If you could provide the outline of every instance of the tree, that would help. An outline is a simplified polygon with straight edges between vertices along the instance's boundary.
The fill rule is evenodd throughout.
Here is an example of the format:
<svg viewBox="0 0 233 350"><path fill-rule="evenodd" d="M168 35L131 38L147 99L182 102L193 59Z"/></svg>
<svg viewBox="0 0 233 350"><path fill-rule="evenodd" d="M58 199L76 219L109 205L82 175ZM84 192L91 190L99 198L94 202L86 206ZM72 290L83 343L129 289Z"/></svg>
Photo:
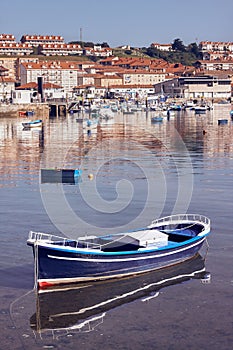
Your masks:
<svg viewBox="0 0 233 350"><path fill-rule="evenodd" d="M102 48L109 48L109 46L107 42L103 42L101 45Z"/></svg>
<svg viewBox="0 0 233 350"><path fill-rule="evenodd" d="M186 48L182 41L183 40L176 38L178 39L175 39L172 45L172 49L175 51L177 51L186 52Z"/></svg>
<svg viewBox="0 0 233 350"><path fill-rule="evenodd" d="M187 50L189 52L194 55L198 58L202 57L201 56L201 53L196 43L192 43L188 45Z"/></svg>

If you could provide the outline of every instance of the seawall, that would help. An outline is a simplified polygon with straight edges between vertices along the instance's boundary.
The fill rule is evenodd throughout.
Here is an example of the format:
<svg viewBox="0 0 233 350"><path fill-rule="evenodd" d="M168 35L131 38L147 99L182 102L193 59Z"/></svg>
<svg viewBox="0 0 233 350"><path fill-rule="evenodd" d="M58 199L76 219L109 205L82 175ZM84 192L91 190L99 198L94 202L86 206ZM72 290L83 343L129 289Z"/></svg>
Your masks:
<svg viewBox="0 0 233 350"><path fill-rule="evenodd" d="M49 105L46 103L31 103L29 104L0 104L0 117L18 117L20 111L33 111L36 117L45 118L49 117Z"/></svg>

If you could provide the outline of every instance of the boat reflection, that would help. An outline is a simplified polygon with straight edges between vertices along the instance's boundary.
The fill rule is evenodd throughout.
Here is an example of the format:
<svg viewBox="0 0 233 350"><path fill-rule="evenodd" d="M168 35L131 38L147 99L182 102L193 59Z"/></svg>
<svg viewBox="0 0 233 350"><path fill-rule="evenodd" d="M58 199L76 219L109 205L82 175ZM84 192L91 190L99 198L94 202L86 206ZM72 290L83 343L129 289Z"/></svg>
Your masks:
<svg viewBox="0 0 233 350"><path fill-rule="evenodd" d="M147 301L158 296L161 288L180 283L193 279L204 279L206 274L205 265L205 259L198 253L194 258L175 266L128 278L113 280L109 281L68 285L39 291L36 300L36 313L31 317L30 322L31 328L42 336L49 332L60 337L64 333L78 331L91 331L97 327L100 323L103 323L104 317L108 311L119 306L136 300Z"/></svg>

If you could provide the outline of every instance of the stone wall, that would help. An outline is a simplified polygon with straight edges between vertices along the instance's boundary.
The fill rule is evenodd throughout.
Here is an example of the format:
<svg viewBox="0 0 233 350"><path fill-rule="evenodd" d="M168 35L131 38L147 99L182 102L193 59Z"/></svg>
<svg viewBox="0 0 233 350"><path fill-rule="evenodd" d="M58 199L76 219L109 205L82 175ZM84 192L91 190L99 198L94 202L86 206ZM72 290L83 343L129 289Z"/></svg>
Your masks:
<svg viewBox="0 0 233 350"><path fill-rule="evenodd" d="M49 105L45 103L39 103L35 104L31 103L29 104L0 104L0 117L8 117L6 116L13 117L18 117L20 111L34 111L34 116L42 118L46 118L49 117Z"/></svg>

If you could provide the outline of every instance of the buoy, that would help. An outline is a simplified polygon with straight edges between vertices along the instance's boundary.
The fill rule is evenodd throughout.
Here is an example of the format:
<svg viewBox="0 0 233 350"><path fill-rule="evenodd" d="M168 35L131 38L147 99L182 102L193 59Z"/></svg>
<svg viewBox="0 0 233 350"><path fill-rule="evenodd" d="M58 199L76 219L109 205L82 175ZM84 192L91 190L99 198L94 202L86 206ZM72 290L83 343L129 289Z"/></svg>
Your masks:
<svg viewBox="0 0 233 350"><path fill-rule="evenodd" d="M90 173L89 175L88 173L88 177L91 181L94 177L94 175Z"/></svg>

